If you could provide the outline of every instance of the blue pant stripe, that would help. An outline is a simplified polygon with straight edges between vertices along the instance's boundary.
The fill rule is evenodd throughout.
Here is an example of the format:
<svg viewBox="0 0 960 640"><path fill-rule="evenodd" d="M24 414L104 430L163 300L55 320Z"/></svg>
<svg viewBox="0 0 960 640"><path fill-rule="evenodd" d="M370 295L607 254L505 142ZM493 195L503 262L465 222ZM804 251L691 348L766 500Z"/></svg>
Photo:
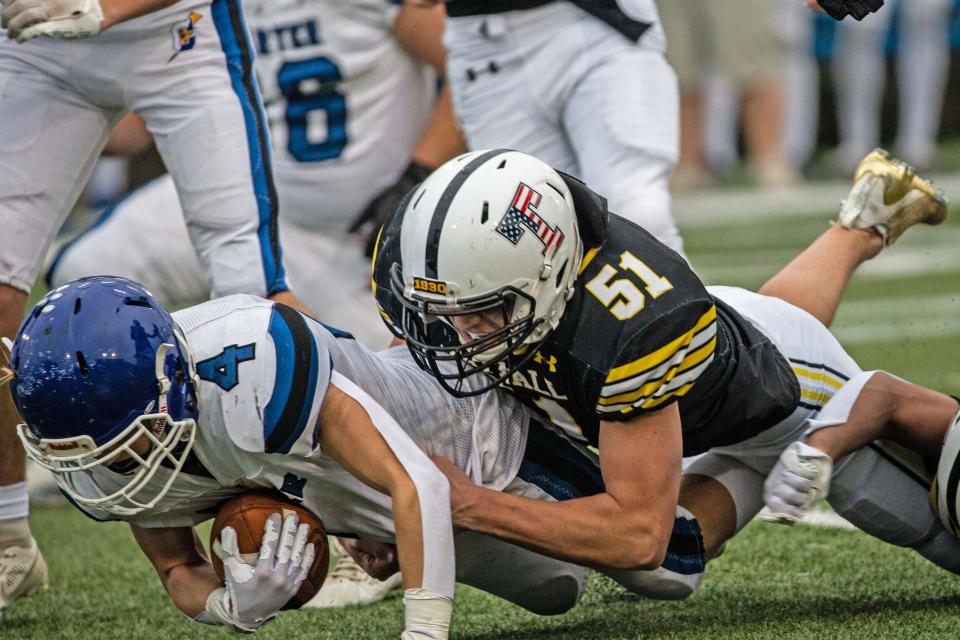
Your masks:
<svg viewBox="0 0 960 640"><path fill-rule="evenodd" d="M268 295L287 289L278 234L277 214L278 210L278 200L272 174L272 163L266 119L259 90L253 70L254 52L239 0L213 0L211 10L214 23L220 37L221 47L227 59L227 65L233 88L240 100L246 126L250 160L259 217L258 233Z"/></svg>

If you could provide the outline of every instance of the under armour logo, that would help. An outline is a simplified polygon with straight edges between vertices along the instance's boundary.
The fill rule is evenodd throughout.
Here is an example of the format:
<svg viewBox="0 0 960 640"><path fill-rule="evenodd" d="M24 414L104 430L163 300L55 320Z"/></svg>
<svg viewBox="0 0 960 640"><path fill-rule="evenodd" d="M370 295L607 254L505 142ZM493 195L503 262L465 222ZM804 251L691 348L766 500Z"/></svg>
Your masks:
<svg viewBox="0 0 960 640"><path fill-rule="evenodd" d="M541 365L545 364L548 366L549 372L556 373L556 365L558 361L556 356L545 357L538 351L535 355L533 359L534 362Z"/></svg>

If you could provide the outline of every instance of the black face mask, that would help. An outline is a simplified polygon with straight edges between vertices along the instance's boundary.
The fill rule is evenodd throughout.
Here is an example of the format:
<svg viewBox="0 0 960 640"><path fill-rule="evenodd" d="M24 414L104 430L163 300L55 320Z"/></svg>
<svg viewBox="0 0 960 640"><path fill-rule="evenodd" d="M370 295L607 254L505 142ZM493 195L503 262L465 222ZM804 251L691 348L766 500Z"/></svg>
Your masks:
<svg viewBox="0 0 960 640"><path fill-rule="evenodd" d="M432 374L446 391L457 397L475 396L495 388L508 379L534 356L549 332L536 344L523 344L546 319L535 319L533 312L535 305L532 297L513 287L505 287L487 295L458 301L455 309L445 309L428 300L405 298L401 266L395 263L391 269L391 290L402 306L400 328L410 353L419 366ZM431 332L431 323L443 323L451 327L453 318L492 313L500 313L502 325L499 329L464 343L436 339L436 332ZM510 321L515 304L522 299L528 302L530 311L521 318ZM465 388L466 380L480 373L487 375L487 380L470 388ZM482 361L478 359L495 351L496 355ZM444 367L445 362L454 365Z"/></svg>

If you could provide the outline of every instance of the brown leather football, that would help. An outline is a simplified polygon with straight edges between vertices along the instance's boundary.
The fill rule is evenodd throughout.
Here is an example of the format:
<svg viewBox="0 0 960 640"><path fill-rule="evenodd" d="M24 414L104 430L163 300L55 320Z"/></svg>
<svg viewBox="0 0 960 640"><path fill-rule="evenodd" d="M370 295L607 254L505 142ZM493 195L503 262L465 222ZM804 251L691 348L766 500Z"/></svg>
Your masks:
<svg viewBox="0 0 960 640"><path fill-rule="evenodd" d="M244 561L254 565L258 555L266 521L271 514L293 511L297 513L300 523L308 523L311 527L307 542L314 544L316 556L312 566L298 592L283 608L288 609L300 608L316 595L325 579L330 561L325 529L321 520L307 509L276 492L257 491L244 494L228 501L221 506L210 533L211 560L219 579L224 580L224 569L220 553L220 534L224 526L230 525L236 531L239 550Z"/></svg>

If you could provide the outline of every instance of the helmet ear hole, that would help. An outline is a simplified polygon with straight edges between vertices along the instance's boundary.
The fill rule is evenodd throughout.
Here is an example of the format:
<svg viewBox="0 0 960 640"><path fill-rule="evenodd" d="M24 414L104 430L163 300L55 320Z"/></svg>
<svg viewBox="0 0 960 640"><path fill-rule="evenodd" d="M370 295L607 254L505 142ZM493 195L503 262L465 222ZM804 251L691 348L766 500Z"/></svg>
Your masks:
<svg viewBox="0 0 960 640"><path fill-rule="evenodd" d="M564 279L565 272L567 267L569 263L569 260L565 260L563 264L558 271L555 282L555 286L559 288Z"/></svg>
<svg viewBox="0 0 960 640"><path fill-rule="evenodd" d="M82 351L77 351L75 355L81 375L86 376L89 372L90 368Z"/></svg>
<svg viewBox="0 0 960 640"><path fill-rule="evenodd" d="M76 315L80 312L81 308L81 299L77 298L74 305L73 314Z"/></svg>
<svg viewBox="0 0 960 640"><path fill-rule="evenodd" d="M481 214L481 224L486 224L489 218L489 201L484 201Z"/></svg>

